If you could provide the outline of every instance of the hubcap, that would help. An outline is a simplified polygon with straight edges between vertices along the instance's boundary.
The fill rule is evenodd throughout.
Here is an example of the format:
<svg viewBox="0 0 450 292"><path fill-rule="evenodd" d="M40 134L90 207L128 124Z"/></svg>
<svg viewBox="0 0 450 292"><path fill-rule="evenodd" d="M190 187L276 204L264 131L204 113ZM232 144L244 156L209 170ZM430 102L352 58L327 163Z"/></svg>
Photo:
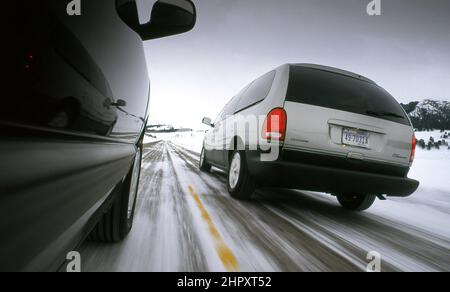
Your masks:
<svg viewBox="0 0 450 292"><path fill-rule="evenodd" d="M128 217L126 218L130 219L132 218L136 197L137 197L138 181L140 169L141 151L142 150L138 150L135 159L132 174L130 189L128 208Z"/></svg>
<svg viewBox="0 0 450 292"><path fill-rule="evenodd" d="M240 175L241 161L241 157L239 153L236 153L234 156L230 167L229 180L230 187L234 189L237 185L239 180Z"/></svg>

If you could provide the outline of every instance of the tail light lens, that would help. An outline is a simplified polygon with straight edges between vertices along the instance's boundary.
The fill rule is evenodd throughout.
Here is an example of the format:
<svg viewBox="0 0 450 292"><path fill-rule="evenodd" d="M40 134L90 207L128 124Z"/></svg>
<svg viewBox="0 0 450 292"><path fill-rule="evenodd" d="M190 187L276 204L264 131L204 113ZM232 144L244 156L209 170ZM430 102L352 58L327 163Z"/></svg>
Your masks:
<svg viewBox="0 0 450 292"><path fill-rule="evenodd" d="M34 69L35 65L35 54L30 52L31 53L27 53L24 59L24 67L25 71L30 71Z"/></svg>
<svg viewBox="0 0 450 292"><path fill-rule="evenodd" d="M20 59L20 64L22 73L25 78L29 81L34 82L38 80L40 73L40 66L39 61L37 55L37 50L33 48L34 49L29 49L24 51L21 56Z"/></svg>
<svg viewBox="0 0 450 292"><path fill-rule="evenodd" d="M412 164L415 158L416 148L417 144L417 140L415 136L415 134L413 134L412 145L411 152L410 161Z"/></svg>
<svg viewBox="0 0 450 292"><path fill-rule="evenodd" d="M271 141L273 140L278 141L284 141L286 136L287 122L287 115L286 111L282 108L275 108L268 114L264 123L262 134L263 139Z"/></svg>

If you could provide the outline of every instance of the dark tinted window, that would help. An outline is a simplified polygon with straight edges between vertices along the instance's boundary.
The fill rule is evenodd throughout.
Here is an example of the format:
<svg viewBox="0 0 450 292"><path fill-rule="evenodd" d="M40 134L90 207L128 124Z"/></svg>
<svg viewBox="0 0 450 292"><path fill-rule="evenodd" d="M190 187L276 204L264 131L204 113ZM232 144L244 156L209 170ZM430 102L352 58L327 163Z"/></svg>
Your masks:
<svg viewBox="0 0 450 292"><path fill-rule="evenodd" d="M236 111L240 111L249 107L265 99L269 93L273 83L275 76L276 72L272 71L261 77L252 83L248 88L242 95L238 104Z"/></svg>
<svg viewBox="0 0 450 292"><path fill-rule="evenodd" d="M384 119L409 125L409 121L400 105L388 92L377 85L352 77L321 70L295 66L292 66L290 70L290 78L286 101L296 102L351 112L359 114L374 116Z"/></svg>

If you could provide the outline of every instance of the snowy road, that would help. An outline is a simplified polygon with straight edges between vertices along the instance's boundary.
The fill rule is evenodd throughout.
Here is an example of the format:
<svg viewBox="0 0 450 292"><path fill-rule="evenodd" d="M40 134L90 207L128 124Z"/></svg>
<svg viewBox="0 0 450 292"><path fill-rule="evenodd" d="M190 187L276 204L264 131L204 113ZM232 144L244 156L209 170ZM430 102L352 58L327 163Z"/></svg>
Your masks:
<svg viewBox="0 0 450 292"><path fill-rule="evenodd" d="M83 271L179 271L183 272L198 271L365 271L368 263L366 259L368 252L375 251L382 255L382 271L450 271L450 238L438 232L432 232L416 224L409 223L409 218L399 218L394 214L383 216L377 211L384 202L377 203L375 210L359 214L348 212L340 208L333 197L295 191L259 190L252 202L239 202L230 198L226 190L225 175L217 171L208 174L198 171L198 154L169 142L159 142L147 145L144 154L141 188L134 227L130 235L124 242L108 245L87 242L81 247ZM448 226L450 217L450 205L429 204L423 207L429 211L438 213L445 222L435 222ZM404 204L394 199L393 204Z"/></svg>

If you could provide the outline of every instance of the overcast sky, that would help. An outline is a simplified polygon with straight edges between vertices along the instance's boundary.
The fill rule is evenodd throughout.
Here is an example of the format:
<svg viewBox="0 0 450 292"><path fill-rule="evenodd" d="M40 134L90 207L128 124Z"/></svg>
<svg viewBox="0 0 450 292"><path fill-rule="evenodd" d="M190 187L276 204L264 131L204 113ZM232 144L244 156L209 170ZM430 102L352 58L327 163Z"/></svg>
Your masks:
<svg viewBox="0 0 450 292"><path fill-rule="evenodd" d="M284 63L314 63L341 68L367 76L389 91L401 102L429 98L450 100L450 0L382 0L382 16L367 16L366 7L370 0L194 0L198 10L198 21L195 29L184 35L151 41L145 44L152 87L150 122L160 122L199 129L202 117L207 116L214 119L224 105L244 86L261 75Z"/></svg>

